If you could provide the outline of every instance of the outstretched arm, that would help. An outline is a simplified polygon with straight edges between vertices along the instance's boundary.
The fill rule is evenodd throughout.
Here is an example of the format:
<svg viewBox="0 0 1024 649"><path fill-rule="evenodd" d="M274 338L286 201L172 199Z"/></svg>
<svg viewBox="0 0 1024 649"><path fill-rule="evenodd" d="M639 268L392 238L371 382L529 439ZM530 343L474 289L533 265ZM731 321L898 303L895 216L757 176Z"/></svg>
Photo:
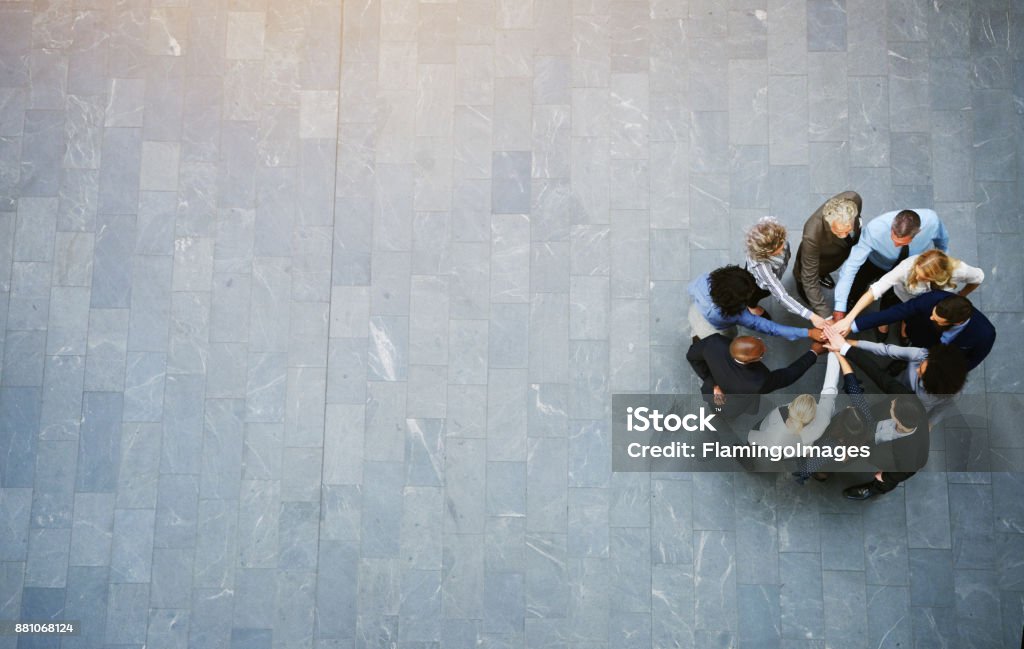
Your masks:
<svg viewBox="0 0 1024 649"><path fill-rule="evenodd" d="M865 342L855 340L847 341L839 332L837 326L831 326L825 328L825 333L828 338L827 348L838 353L844 361L848 359L857 364L879 388L888 394L910 393L912 391L887 373L884 369L880 367L871 354L858 348ZM922 350L925 358L927 355L926 350Z"/></svg>
<svg viewBox="0 0 1024 649"><path fill-rule="evenodd" d="M850 331L854 322L858 315L874 302L875 298L873 291L869 290L863 294L850 312L845 315L842 319L835 323L836 326L844 335Z"/></svg>
<svg viewBox="0 0 1024 649"><path fill-rule="evenodd" d="M850 347L845 356L854 363L886 394L911 394L912 390L891 375L877 363L874 356L856 347Z"/></svg>
<svg viewBox="0 0 1024 649"><path fill-rule="evenodd" d="M840 269L839 278L835 290L835 311L845 313L847 309L849 296L855 276L867 259L871 249L869 241L870 236L867 228L863 228L860 241L852 248L849 256Z"/></svg>
<svg viewBox="0 0 1024 649"><path fill-rule="evenodd" d="M848 332L857 316L861 313L876 300L880 299L886 292L898 284L905 281L916 258L909 258L898 264L872 284L864 294L860 296L856 304L839 323L841 331Z"/></svg>
<svg viewBox="0 0 1024 649"><path fill-rule="evenodd" d="M817 354L813 351L808 351L786 367L774 370L769 375L761 389L761 393L768 393L788 386L797 381L808 369L814 365L817 359Z"/></svg>
<svg viewBox="0 0 1024 649"><path fill-rule="evenodd" d="M921 301L926 295L893 306L887 309L873 313L864 314L855 319L853 331L865 331L876 327L909 319L914 316L930 312L932 303Z"/></svg>
<svg viewBox="0 0 1024 649"><path fill-rule="evenodd" d="M851 366L848 360L837 354L843 374L844 386L844 392L850 397L851 403L861 414L869 428L873 428L875 424L870 408L864 396L864 391Z"/></svg>
<svg viewBox="0 0 1024 649"><path fill-rule="evenodd" d="M747 268L761 284L764 285L767 289L783 306L786 310L804 319L811 320L813 313L791 296L767 263L757 263Z"/></svg>
<svg viewBox="0 0 1024 649"><path fill-rule="evenodd" d="M848 343L866 352L876 355L909 362L918 362L927 358L928 352L927 348L917 347L906 347L874 342L866 340L849 340Z"/></svg>
<svg viewBox="0 0 1024 649"><path fill-rule="evenodd" d="M786 326L750 313L747 309L743 309L738 318L737 322L743 326L760 332L768 335L784 337L789 340L796 340L809 335L808 329Z"/></svg>
<svg viewBox="0 0 1024 649"><path fill-rule="evenodd" d="M838 384L841 374L841 369L838 361L833 353L828 355L825 377L823 383L821 394L823 397L829 395L836 395L838 392Z"/></svg>

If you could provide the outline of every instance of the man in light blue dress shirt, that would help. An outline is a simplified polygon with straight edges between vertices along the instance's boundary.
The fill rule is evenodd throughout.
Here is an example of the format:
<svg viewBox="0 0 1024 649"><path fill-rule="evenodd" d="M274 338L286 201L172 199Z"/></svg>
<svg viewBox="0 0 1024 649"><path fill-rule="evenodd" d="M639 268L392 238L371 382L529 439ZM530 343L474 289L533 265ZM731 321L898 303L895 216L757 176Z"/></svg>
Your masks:
<svg viewBox="0 0 1024 649"><path fill-rule="evenodd" d="M857 301L871 284L907 257L919 254L932 247L944 251L948 250L948 232L936 213L928 208L887 212L867 223L858 242L852 249L849 257L840 269L839 278L835 290L834 320L839 321L848 310L848 305ZM881 308L885 309L898 301L891 289L882 299Z"/></svg>

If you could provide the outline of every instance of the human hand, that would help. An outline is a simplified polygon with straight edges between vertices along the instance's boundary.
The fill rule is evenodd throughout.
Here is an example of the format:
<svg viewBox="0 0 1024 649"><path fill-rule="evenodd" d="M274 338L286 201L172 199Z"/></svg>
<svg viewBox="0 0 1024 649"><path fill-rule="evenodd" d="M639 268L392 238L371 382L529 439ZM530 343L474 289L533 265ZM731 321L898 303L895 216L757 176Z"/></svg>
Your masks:
<svg viewBox="0 0 1024 649"><path fill-rule="evenodd" d="M826 340L825 336L822 330L818 328L809 328L807 331L807 335L812 341L823 342Z"/></svg>
<svg viewBox="0 0 1024 649"><path fill-rule="evenodd" d="M815 313L811 313L810 320L813 326L813 327L821 329L825 327L830 321L823 318Z"/></svg>
<svg viewBox="0 0 1024 649"><path fill-rule="evenodd" d="M816 355L820 355L827 350L827 346L820 342L814 341L816 342L812 342L811 349Z"/></svg>
<svg viewBox="0 0 1024 649"><path fill-rule="evenodd" d="M716 384L713 389L714 395L714 403L719 406L725 405L726 400L726 396L723 390Z"/></svg>
<svg viewBox="0 0 1024 649"><path fill-rule="evenodd" d="M838 322L840 320L846 315L845 312L839 311L834 311L833 314L832 319L834 322Z"/></svg>
<svg viewBox="0 0 1024 649"><path fill-rule="evenodd" d="M828 341L826 347L831 351L840 351L843 345L847 342L842 334L836 326L832 325L825 327L824 333Z"/></svg>
<svg viewBox="0 0 1024 649"><path fill-rule="evenodd" d="M852 329L852 319L845 317L833 323L833 327L838 330L841 335L845 336L849 334Z"/></svg>

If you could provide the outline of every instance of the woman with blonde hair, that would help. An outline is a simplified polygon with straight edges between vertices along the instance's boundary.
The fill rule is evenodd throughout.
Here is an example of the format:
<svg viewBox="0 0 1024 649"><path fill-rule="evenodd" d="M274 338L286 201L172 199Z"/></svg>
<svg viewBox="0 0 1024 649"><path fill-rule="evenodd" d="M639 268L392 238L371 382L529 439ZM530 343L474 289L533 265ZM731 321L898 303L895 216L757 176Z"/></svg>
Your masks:
<svg viewBox="0 0 1024 649"><path fill-rule="evenodd" d="M909 257L869 286L853 308L844 318L835 324L836 328L845 333L849 331L853 322L860 313L891 288L899 299L904 302L933 290L941 290L954 291L959 288L959 295L966 296L977 288L984 280L985 276L982 270L950 256L941 250L933 249ZM888 329L879 326L879 332L884 334Z"/></svg>
<svg viewBox="0 0 1024 649"><path fill-rule="evenodd" d="M758 289L751 298L748 304L749 311L754 315L770 318L765 309L757 303L770 295L778 299L788 311L811 322L813 327L820 328L826 324L825 319L813 312L790 295L782 284L781 279L789 263L791 252L786 229L775 217L767 216L762 218L747 232L745 241L746 253L746 269L754 276Z"/></svg>
<svg viewBox="0 0 1024 649"><path fill-rule="evenodd" d="M766 446L795 447L798 443L807 446L812 445L824 432L832 417L838 392L839 364L830 353L820 397L818 403L811 394L800 394L787 404L772 410L764 419L757 428L749 431L747 439L749 443Z"/></svg>

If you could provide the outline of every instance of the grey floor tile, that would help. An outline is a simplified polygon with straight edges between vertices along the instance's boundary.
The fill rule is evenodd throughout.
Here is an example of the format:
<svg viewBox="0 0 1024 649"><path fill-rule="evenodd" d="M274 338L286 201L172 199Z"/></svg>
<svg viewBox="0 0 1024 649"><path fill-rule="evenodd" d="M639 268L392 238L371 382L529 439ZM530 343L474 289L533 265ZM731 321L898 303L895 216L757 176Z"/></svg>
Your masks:
<svg viewBox="0 0 1024 649"><path fill-rule="evenodd" d="M938 608L925 608L911 607L915 647L938 646L952 647L954 639L958 642L958 633L955 626L956 620L954 616L950 615L950 609Z"/></svg>
<svg viewBox="0 0 1024 649"><path fill-rule="evenodd" d="M482 535L456 535L446 536L443 561L442 578L442 613L446 619L482 618L484 578L484 540Z"/></svg>
<svg viewBox="0 0 1024 649"><path fill-rule="evenodd" d="M985 569L994 564L994 538L991 490L984 485L958 485L950 485L950 511L955 567L965 569Z"/></svg>
<svg viewBox="0 0 1024 649"><path fill-rule="evenodd" d="M21 608L18 619L60 619L65 609L66 588L50 588L26 587L22 592Z"/></svg>
<svg viewBox="0 0 1024 649"><path fill-rule="evenodd" d="M191 549L154 549L150 597L150 604L155 608L188 608L191 603L193 552Z"/></svg>
<svg viewBox="0 0 1024 649"><path fill-rule="evenodd" d="M826 570L862 570L864 566L864 530L862 526L862 520L859 515L835 514L821 514L822 546L822 567Z"/></svg>
<svg viewBox="0 0 1024 649"><path fill-rule="evenodd" d="M32 529L29 535L28 553L25 568L24 583L26 588L64 588L66 584L71 529Z"/></svg>
<svg viewBox="0 0 1024 649"><path fill-rule="evenodd" d="M823 601L818 595L818 589L822 578L820 556L814 553L795 553L787 552L779 555L781 584L779 595L781 634L786 638L823 638L825 631L823 619Z"/></svg>
<svg viewBox="0 0 1024 649"><path fill-rule="evenodd" d="M238 528L240 532L239 543L239 566L243 569L276 567L279 546L280 482L268 480L248 480L243 482L240 496ZM253 573L254 580L261 573Z"/></svg>
<svg viewBox="0 0 1024 649"><path fill-rule="evenodd" d="M510 572L487 572L484 577L482 630L487 633L515 634L525 632L525 605L524 582L522 573Z"/></svg>
<svg viewBox="0 0 1024 649"><path fill-rule="evenodd" d="M138 208L139 179L141 160L142 130L133 128L120 128L104 130L102 149L102 157L109 164L100 166L98 204L98 210L105 214L135 214Z"/></svg>
<svg viewBox="0 0 1024 649"><path fill-rule="evenodd" d="M100 646L104 641L104 629L101 621L105 619L110 585L107 581L107 569L99 567L71 567L68 572L64 614L70 619L91 621L82 625L80 635L72 638L65 638L64 642L73 647Z"/></svg>
<svg viewBox="0 0 1024 649"><path fill-rule="evenodd" d="M861 573L849 571L832 571L824 570L822 574L824 601L825 638L828 644L859 646L865 645L867 634L867 606L866 595Z"/></svg>
<svg viewBox="0 0 1024 649"><path fill-rule="evenodd" d="M609 575L609 597L616 602L616 610L624 612L634 612L638 613L649 612L651 608L651 591L650 587L652 568L645 554L635 552L634 548L649 547L651 534L649 528L612 528L610 532Z"/></svg>
<svg viewBox="0 0 1024 649"><path fill-rule="evenodd" d="M693 552L692 514L693 510L693 486L691 481L661 480L653 480L652 484L651 521L651 548L655 564L677 564L685 566L692 562ZM656 566L655 570L660 570L662 566Z"/></svg>
<svg viewBox="0 0 1024 649"><path fill-rule="evenodd" d="M194 547L198 523L198 515L199 482L197 476L189 474L177 474L163 473L159 481L155 523L155 546L165 548L185 548Z"/></svg>
<svg viewBox="0 0 1024 649"><path fill-rule="evenodd" d="M697 633L712 634L736 634L738 622L738 603L735 570L736 553L734 533L721 531L699 531L694 533L694 589L696 601L695 614Z"/></svg>
<svg viewBox="0 0 1024 649"><path fill-rule="evenodd" d="M75 477L74 473L77 450L77 441L54 441L44 440L39 443L36 462L35 481L32 508L32 526L36 528L70 528L72 518Z"/></svg>
<svg viewBox="0 0 1024 649"><path fill-rule="evenodd" d="M948 548L950 544L948 488L943 474L927 475L922 474L923 480L908 484L906 493L908 538L909 547L932 548ZM930 515L925 512L935 512Z"/></svg>
<svg viewBox="0 0 1024 649"><path fill-rule="evenodd" d="M197 514L198 530L194 560L193 588L229 589L234 585L235 561L238 543L237 536L238 500L201 500Z"/></svg>
<svg viewBox="0 0 1024 649"><path fill-rule="evenodd" d="M350 542L333 541L321 543L318 562L321 568L317 582L317 607L321 614L318 618L317 637L327 637L350 638L355 636L356 616L358 605L356 584L358 573L359 554L357 545Z"/></svg>
<svg viewBox="0 0 1024 649"><path fill-rule="evenodd" d="M22 196L57 196L59 187L61 160L64 144L63 139L65 114L58 110L25 110L21 152L21 169L18 193Z"/></svg>
<svg viewBox="0 0 1024 649"><path fill-rule="evenodd" d="M780 646L780 587L776 585L740 585L737 589L739 620L739 629L738 638L740 646L762 646L767 647Z"/></svg>
<svg viewBox="0 0 1024 649"><path fill-rule="evenodd" d="M952 586L954 575L953 567L949 551L929 549L911 549L909 557L911 584L911 601L914 606L951 606L954 601L954 592Z"/></svg>
<svg viewBox="0 0 1024 649"><path fill-rule="evenodd" d="M882 586L880 587L869 587L867 594L868 618L869 631L868 635L869 643L878 646L912 646L913 638L913 619L909 602L909 594L907 589L902 587Z"/></svg>
<svg viewBox="0 0 1024 649"><path fill-rule="evenodd" d="M997 646L1000 641L1002 623L999 604L999 593L997 587L997 577L992 571L982 570L957 570L954 575L956 603L955 607L956 611L961 643L968 647Z"/></svg>
<svg viewBox="0 0 1024 649"><path fill-rule="evenodd" d="M154 544L154 510L114 510L114 539L112 544L110 572L112 583L148 585L151 578L152 562L152 555Z"/></svg>
<svg viewBox="0 0 1024 649"><path fill-rule="evenodd" d="M75 497L75 517L73 521L69 552L69 565L74 566L90 566L97 567L109 565L113 532L115 499L112 494L77 493Z"/></svg>
<svg viewBox="0 0 1024 649"><path fill-rule="evenodd" d="M608 557L610 542L610 533L608 525L608 495L606 489L594 488L571 488L568 495L567 547L568 557Z"/></svg>

